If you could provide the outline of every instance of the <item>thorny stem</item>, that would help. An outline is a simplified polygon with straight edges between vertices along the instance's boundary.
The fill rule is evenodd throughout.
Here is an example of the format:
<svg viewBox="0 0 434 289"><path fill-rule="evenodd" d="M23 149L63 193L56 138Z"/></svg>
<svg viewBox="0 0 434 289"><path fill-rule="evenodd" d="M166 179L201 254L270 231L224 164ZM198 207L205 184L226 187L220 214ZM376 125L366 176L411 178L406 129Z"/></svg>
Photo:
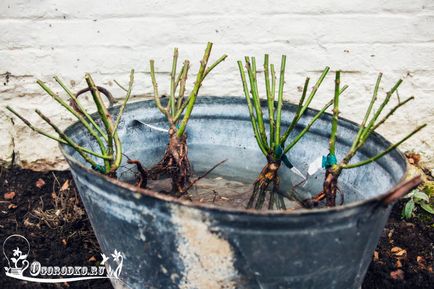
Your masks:
<svg viewBox="0 0 434 289"><path fill-rule="evenodd" d="M185 62L188 60L185 60L183 66L181 67L181 71L179 72L175 82L175 91L176 91L178 87L181 80L181 78L184 72L185 66ZM176 94L175 97L176 99Z"/></svg>
<svg viewBox="0 0 434 289"><path fill-rule="evenodd" d="M85 79L91 92L93 98L97 108L98 112L103 123L105 127L108 138L108 142L107 144L108 150L108 154L114 154L114 149L116 152L115 158L110 167L105 167L111 172L113 172L120 166L122 158L122 146L119 138L116 131L114 129L114 124L112 118L105 105L102 99L99 91L90 75L91 74L86 74Z"/></svg>
<svg viewBox="0 0 434 289"><path fill-rule="evenodd" d="M181 70L180 77L180 86L179 93L177 101L177 109L179 112L183 103L185 92L186 83L188 75L189 65L189 61L187 60L185 60L182 71Z"/></svg>
<svg viewBox="0 0 434 289"><path fill-rule="evenodd" d="M105 145L101 139L98 134L89 124L80 113L76 111L70 106L61 98L49 88L40 80L37 80L37 83L55 100L77 118L89 132L95 139L96 140L102 154L103 155L111 155L114 153L110 151L107 152ZM110 166L109 161L105 159L104 161L105 165L106 166Z"/></svg>
<svg viewBox="0 0 434 289"><path fill-rule="evenodd" d="M310 94L307 99L301 110L299 115L297 121L302 117L304 113L310 105L318 90L329 71L330 69L329 67L325 67L322 73L317 81L313 87Z"/></svg>
<svg viewBox="0 0 434 289"><path fill-rule="evenodd" d="M28 121L11 108L6 108L18 117L30 128L36 132L60 143L68 145L72 147L94 168L98 170L99 165L91 158L88 155L103 159L104 163L104 174L112 175L120 165L122 158L122 148L120 140L117 134L117 128L126 104L131 94L131 89L133 81L133 75L134 71L132 69L130 77L130 86L127 94L126 99L120 108L116 122L114 123L100 95L100 89L109 99L112 104L112 97L110 93L103 88L97 87L88 73L85 77L88 84L88 88L82 90L75 95L56 75L53 79L64 89L71 99L71 105L55 93L47 86L42 81L38 80L37 83L56 101L76 117L97 142L101 152L101 154L80 146L71 139L66 136L48 117L38 110L34 111L55 130L59 137L54 136L40 129L35 127ZM87 91L91 91L93 99L97 107L98 113L105 127L106 133L97 124L78 100L78 95ZM106 141L106 145L103 141Z"/></svg>
<svg viewBox="0 0 434 289"><path fill-rule="evenodd" d="M424 128L426 124L420 126L398 142L390 146L382 152L372 157L354 164L348 164L356 153L365 143L372 132L382 124L399 108L414 98L415 97L411 97L393 107L390 112L377 123L376 122L379 116L382 112L393 94L402 82L402 80L397 81L390 91L386 95L385 99L371 118L367 125L365 125L369 118L374 104L377 98L379 87L381 80L382 74L380 73L377 78L377 79L372 98L358 132L353 142L352 146L340 163L332 167L332 170L337 177L343 169L349 169L359 167L375 161L392 151L405 141Z"/></svg>
<svg viewBox="0 0 434 289"><path fill-rule="evenodd" d="M54 76L55 81L63 88L68 95L76 104L80 111L88 120L104 139L105 141L109 141L107 136L100 127L89 114L79 101L75 94L56 76Z"/></svg>
<svg viewBox="0 0 434 289"><path fill-rule="evenodd" d="M130 78L127 91L126 94L125 99L120 108L114 125L113 132L114 133L118 132L117 131L118 126L122 117L124 110L129 99L131 95L133 83L134 83L134 70L133 68L130 72Z"/></svg>
<svg viewBox="0 0 434 289"><path fill-rule="evenodd" d="M40 80L37 80L37 82L47 93L48 94L56 101L65 108L78 119L89 132L91 135L95 137L95 138L102 147L104 145L96 132L83 117L80 113L76 111L66 102L49 88Z"/></svg>
<svg viewBox="0 0 434 289"><path fill-rule="evenodd" d="M264 68L265 80L266 90L268 109L269 120L270 132L270 137L269 144L270 148L274 148L274 140L272 136L274 135L274 95L272 92L270 85L269 61L269 55L265 53L264 62Z"/></svg>
<svg viewBox="0 0 434 289"><path fill-rule="evenodd" d="M179 120L182 115L182 114L189 103L191 98L191 96L188 96L186 100L184 101L183 102L180 108L176 114L173 118L173 123L175 123Z"/></svg>
<svg viewBox="0 0 434 289"><path fill-rule="evenodd" d="M333 155L335 155L335 146L337 129L339 116L339 105L340 83L340 71L338 70L335 75L335 90L333 104L334 105L331 129L331 134L329 144L329 153Z"/></svg>
<svg viewBox="0 0 434 289"><path fill-rule="evenodd" d="M328 72L329 68L325 69L309 95L308 100L304 103L307 93L309 79L306 80L299 106L289 129L281 137L282 106L283 108L283 94L285 82L284 73L285 75L286 56L282 55L280 68L279 85L277 95L277 105L275 108L276 84L276 76L273 64L269 64L269 56L266 54L264 58L264 69L265 83L268 111L270 139L268 143L263 120L263 114L258 89L256 69L256 61L254 57L245 57L246 67L249 79L248 81L241 61L237 61L239 69L244 92L255 138L261 151L267 157L267 164L261 172L255 182L253 191L246 208L262 209L268 189L271 184L273 188L270 192L268 206L271 210L275 206L279 209L285 209L284 201L282 196L278 194L279 178L277 173L282 162L286 165L289 166L284 156L305 134L327 109L332 105L333 101L329 101L310 121L307 125L285 149L284 143L311 102L323 80ZM338 93L340 94L348 87L344 86ZM270 68L271 70L271 81L270 78Z"/></svg>
<svg viewBox="0 0 434 289"><path fill-rule="evenodd" d="M178 49L176 48L174 48L173 60L172 65L172 70L170 76L171 76L170 93L169 100L170 112L172 116L173 117L175 113L176 102L175 101L175 89L176 91L175 82L176 72L178 56Z"/></svg>
<svg viewBox="0 0 434 289"><path fill-rule="evenodd" d="M342 167L345 169L349 169L359 167L368 164L377 160L383 156L390 152L396 148L401 144L418 132L422 129L427 126L427 124L423 124L417 128L405 137L398 142L390 146L384 151L366 160L353 164L347 164Z"/></svg>
<svg viewBox="0 0 434 289"><path fill-rule="evenodd" d="M399 79L389 92L387 92L386 97L385 99L376 112L373 116L368 124L368 126L364 130L361 135L361 141L365 141L368 137L369 135L372 131L371 129L374 125L384 108L388 103L390 101L391 97L398 88L402 82L402 79Z"/></svg>
<svg viewBox="0 0 434 289"><path fill-rule="evenodd" d="M177 131L177 136L180 137L184 134L185 129L191 114L201 85L205 71L210 55L212 47L212 43L208 42L203 58L201 61L199 71L197 75L194 87L188 98L188 104L183 118L181 122Z"/></svg>
<svg viewBox="0 0 434 289"><path fill-rule="evenodd" d="M262 145L265 147L266 151L268 151L267 137L266 136L262 110L260 103L256 77L256 68L255 66L256 62L254 56L252 59L252 65L250 62L250 57L245 57L246 64L246 68L249 76L250 86L250 90L252 97L253 103L256 113L257 131L261 140Z"/></svg>
<svg viewBox="0 0 434 289"><path fill-rule="evenodd" d="M150 61L152 83L154 88L154 96L157 108L166 116L170 126L169 131L169 142L164 156L160 162L151 169L151 175L169 174L172 180L172 192L180 196L186 193L192 184L191 179L192 171L188 156L187 137L185 131L196 101L199 91L206 76L221 62L228 56L224 55L208 67L209 60L213 44L208 42L203 56L200 65L193 88L186 98L184 99L187 77L190 64L188 60L185 61L177 77L176 71L178 56L178 48L174 49L172 68L170 75L170 93L167 107L164 108L161 104L158 88L155 76L154 61ZM178 97L175 95L179 85Z"/></svg>
<svg viewBox="0 0 434 289"><path fill-rule="evenodd" d="M329 69L330 68L326 67L316 84L313 88L308 101L303 105L304 100L307 94L309 79L306 79L299 107L291 124L283 136L280 136L280 126L282 113L283 97L283 90L285 82L284 78L286 59L285 55L282 56L279 81L278 97L276 113L274 109L275 102L274 102L276 90L276 78L273 64L269 65L269 56L266 54L264 58L264 65L265 83L267 98L267 102L270 126L270 135L269 148L263 123L262 108L259 99L259 95L257 87L256 68L256 62L254 57L245 57L246 67L249 77L249 82L247 81L241 61L237 61L243 86L244 95L245 95L254 134L258 144L262 152L267 158L270 154L277 159L281 158L281 153L276 154L278 147L282 147L285 153L301 139L304 134L308 131L313 124L324 112L332 103L328 103L322 111L312 119L312 121L286 149L284 149L284 144L287 138L307 108L308 105L312 100ZM271 67L271 83L270 85L269 67ZM346 86L339 92L341 93L348 87Z"/></svg>
<svg viewBox="0 0 434 289"><path fill-rule="evenodd" d="M297 121L302 117L304 113L310 105L318 90L329 71L330 69L329 67L325 67L322 73L317 81L313 87L310 94L309 95L300 112L298 116Z"/></svg>
<svg viewBox="0 0 434 289"><path fill-rule="evenodd" d="M126 88L117 81L118 80L113 80L116 85L124 91L126 92L129 90Z"/></svg>
<svg viewBox="0 0 434 289"><path fill-rule="evenodd" d="M275 133L274 131L275 129L275 120L274 122L275 115L274 104L276 97L276 75L275 71L274 64L270 64L271 74L271 95L273 100L271 104L271 108L270 110L273 117L273 123L272 127L270 124L270 141L273 140L274 142L274 138L273 137Z"/></svg>
<svg viewBox="0 0 434 289"><path fill-rule="evenodd" d="M87 162L93 166L97 166L96 162L94 161L82 151L78 145L63 133L61 129L60 129L50 121L50 119L43 114L43 113L36 109L35 112L56 131L63 140L64 140L80 154Z"/></svg>
<svg viewBox="0 0 434 289"><path fill-rule="evenodd" d="M412 96L401 102L400 102L394 107L390 110L388 114L384 117L376 124L372 127L372 130L374 130L378 128L380 126L391 116L392 116L395 111L400 107L404 105L410 101L414 99L414 97Z"/></svg>
<svg viewBox="0 0 434 289"><path fill-rule="evenodd" d="M210 72L219 64L224 61L227 57L226 53L225 55L222 56L218 59L211 65L207 68L202 78L202 82Z"/></svg>
<svg viewBox="0 0 434 289"><path fill-rule="evenodd" d="M56 141L63 144L69 145L69 143L63 139L59 138L48 133L47 133L41 129L34 126L26 119L21 115L10 107L6 105L6 109L7 109L21 120L27 126L34 131L46 137ZM112 157L113 156L103 155L99 154L93 151L83 147L79 146L78 145L78 149L84 152L95 156L102 159L111 159Z"/></svg>
<svg viewBox="0 0 434 289"><path fill-rule="evenodd" d="M181 116L185 109L189 103L191 98L191 94L187 99L186 101L182 102L182 105L181 105L173 119L174 122L177 122ZM224 55L222 56L210 66L208 67L203 76L201 81L203 81L205 78L216 66L227 58L227 55ZM182 97L181 101L182 101L184 93L185 93L185 82L187 78L188 66L187 67L187 68L183 87L180 87L180 96L181 94L181 88L182 90Z"/></svg>
<svg viewBox="0 0 434 289"><path fill-rule="evenodd" d="M296 113L290 125L287 129L284 134L281 138L281 142L283 145L286 141L290 133L295 127L298 121L298 116L299 116L302 109L304 100L306 96L307 91L310 78L308 76L305 81L305 82L301 98L300 98Z"/></svg>
<svg viewBox="0 0 434 289"><path fill-rule="evenodd" d="M304 114L307 109L312 101L324 79L328 73L330 69L329 67L325 67L321 75L312 89L306 101L302 107L299 111L296 118L295 123L294 120L292 125L288 128L284 134L281 139L281 143L285 143L286 140L289 135L294 128L295 126Z"/></svg>
<svg viewBox="0 0 434 289"><path fill-rule="evenodd" d="M330 100L311 120L308 124L294 139L284 150L284 154L285 154L306 134L314 123L324 114L327 109L328 108L333 104L333 100Z"/></svg>
<svg viewBox="0 0 434 289"><path fill-rule="evenodd" d="M254 134L255 137L259 147L264 155L267 155L267 151L265 147L262 142L262 140L258 131L256 118L254 114L253 106L250 97L249 89L248 87L246 78L242 62L241 61L237 61L243 86L244 93L248 107L250 117L253 130Z"/></svg>
<svg viewBox="0 0 434 289"><path fill-rule="evenodd" d="M281 122L281 114L283 102L283 90L285 82L284 79L285 70L286 62L286 55L282 55L281 61L280 72L279 86L278 95L278 101L276 113L276 124L274 140L275 145L279 144L280 142Z"/></svg>
<svg viewBox="0 0 434 289"><path fill-rule="evenodd" d="M285 155L305 134L306 134L314 123L325 113L326 109L330 107L334 102L333 100L330 100L311 120L308 124L296 137L284 150ZM338 98L348 87L346 84L338 93Z"/></svg>
<svg viewBox="0 0 434 289"><path fill-rule="evenodd" d="M348 164L351 159L356 153L365 143L369 136L373 131L374 126L376 121L389 101L391 97L396 90L402 82L401 78L388 93L387 91L385 100L381 103L380 107L376 111L367 125L359 128L359 131L356 137L350 150L344 158L343 161L344 164ZM377 82L374 91L373 100L372 98L371 103L374 103L379 89L379 84L381 80L381 72L377 78ZM371 113L372 108L371 104L370 105L367 112Z"/></svg>
<svg viewBox="0 0 434 289"><path fill-rule="evenodd" d="M380 84L381 83L382 73L379 73L379 74L377 78L373 94L370 103L366 112L363 120L358 131L358 133L356 137L356 141L354 141L351 150L354 150L357 146L359 142L360 138L363 133L364 132L366 123L371 113L374 103L376 102Z"/></svg>
<svg viewBox="0 0 434 289"><path fill-rule="evenodd" d="M204 55L200 63L200 66L193 89L184 101L184 98L187 78L190 65L189 61L185 60L182 68L177 77L176 76L176 71L178 55L178 49L174 48L174 53L171 74L170 73L171 78L170 93L168 105L166 108L162 106L158 91L158 87L155 75L154 60L150 60L150 71L154 92L154 96L157 108L166 116L170 126L176 133L177 137L181 137L184 133L187 124L193 109L198 93L203 81L206 77L216 66L227 58L227 54L222 56L211 65L207 67L212 47L212 43L208 42ZM179 85L179 91L178 96L175 95L178 88ZM177 122L182 118L181 124L177 125Z"/></svg>
<svg viewBox="0 0 434 289"><path fill-rule="evenodd" d="M162 106L160 99L160 97L158 91L158 86L155 75L154 60L150 60L150 71L151 77L154 93L154 97L157 108L165 115L171 126L173 126L173 124L172 119L168 110Z"/></svg>

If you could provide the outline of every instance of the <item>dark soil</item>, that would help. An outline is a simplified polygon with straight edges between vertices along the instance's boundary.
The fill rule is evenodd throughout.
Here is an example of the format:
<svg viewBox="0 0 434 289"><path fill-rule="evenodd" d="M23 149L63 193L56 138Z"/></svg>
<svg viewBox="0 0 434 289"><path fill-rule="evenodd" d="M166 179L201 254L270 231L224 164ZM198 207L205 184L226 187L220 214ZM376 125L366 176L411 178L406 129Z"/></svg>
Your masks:
<svg viewBox="0 0 434 289"><path fill-rule="evenodd" d="M75 189L73 183L63 193L69 197L66 203L69 208L60 215L68 220L52 220L51 210L56 209L54 200L60 197L60 189L66 180L71 180L71 175L68 171L39 172L17 169L0 169L0 244L11 234L20 234L29 240L31 248L28 260L38 260L42 265L51 266L92 266L101 261L99 246ZM9 265L1 252L0 288L5 289L23 288L28 289L45 288L112 289L111 283L107 280L82 281L69 283L49 284L29 283L6 277L3 267ZM15 192L15 196L9 203L4 200L4 193ZM39 189L37 183L40 178L46 183ZM38 216L37 212L46 212L45 219L43 214ZM54 196L51 192L55 192L59 196Z"/></svg>
<svg viewBox="0 0 434 289"><path fill-rule="evenodd" d="M417 218L406 221L401 218L401 213L405 203L404 201L400 201L394 207L375 252L373 260L370 265L362 289L381 289L385 288L404 289L416 288L421 289L430 289L434 288L433 256L434 250L434 220L432 216L419 210Z"/></svg>
<svg viewBox="0 0 434 289"><path fill-rule="evenodd" d="M72 182L70 173L61 171L46 172L42 173L19 169L0 169L0 243L11 234L19 234L28 238L31 244L31 252L28 260L38 260L42 265L77 266L90 266L98 264L101 260L99 247L78 195ZM433 288L434 281L433 264L433 250L434 230L432 217L422 222L418 217L406 222L401 219L401 211L404 203L400 202L394 208L375 253L364 283L362 289L390 288L399 289L409 288L414 289ZM84 281L58 284L44 284L20 282L15 279L6 277L2 268L0 274L0 289L19 288L33 289L40 288L73 288L112 289L109 280ZM5 200L4 193L15 192L15 197L11 200ZM5 258L1 256L3 267L8 265ZM61 210L59 216L53 217L56 210ZM69 179L69 184L64 184Z"/></svg>

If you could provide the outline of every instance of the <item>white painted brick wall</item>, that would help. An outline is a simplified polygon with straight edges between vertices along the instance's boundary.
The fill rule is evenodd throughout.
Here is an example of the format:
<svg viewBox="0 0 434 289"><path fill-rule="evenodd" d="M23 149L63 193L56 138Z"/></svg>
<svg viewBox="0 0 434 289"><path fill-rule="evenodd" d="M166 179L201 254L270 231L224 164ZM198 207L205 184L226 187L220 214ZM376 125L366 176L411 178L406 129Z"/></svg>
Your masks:
<svg viewBox="0 0 434 289"><path fill-rule="evenodd" d="M429 126L420 134L401 148L421 151L430 165L434 165L434 129L434 0L379 0L264 1L221 1L211 0L169 1L110 0L102 1L80 0L59 1L55 0L1 0L0 5L0 119L0 159L9 161L12 151L17 152L20 163L29 167L61 166L61 158L55 143L31 132L17 119L13 125L4 108L8 103L41 126L32 109L39 108L51 116L58 124L62 120L64 128L72 120L63 110L41 91L34 81L39 78L55 87L51 77L55 74L60 75L77 90L84 87L83 76L86 71L92 73L99 84L110 87L118 97L122 97L121 91L111 83L112 79L127 82L129 69L134 67L137 72L134 93L142 95L151 93L148 62L151 57L156 60L162 92L167 91L172 49L176 46L180 49L181 57L189 57L194 65L194 72L207 41L214 42L214 58L226 52L230 57L205 81L201 95L241 95L242 91L235 61L246 55L262 56L266 52L270 53L275 63L279 62L281 53L288 56L286 94L288 99L296 100L299 96L298 87L302 85L305 76L317 77L320 70L327 65L344 71L343 80L350 88L342 101L343 116L356 121L360 120L369 100L377 73L384 72L383 93L401 76L406 80L399 91L402 97L414 95L416 100L397 114L379 131L394 142L417 125L427 122ZM332 96L333 76L329 75L319 93L314 106L318 107Z"/></svg>

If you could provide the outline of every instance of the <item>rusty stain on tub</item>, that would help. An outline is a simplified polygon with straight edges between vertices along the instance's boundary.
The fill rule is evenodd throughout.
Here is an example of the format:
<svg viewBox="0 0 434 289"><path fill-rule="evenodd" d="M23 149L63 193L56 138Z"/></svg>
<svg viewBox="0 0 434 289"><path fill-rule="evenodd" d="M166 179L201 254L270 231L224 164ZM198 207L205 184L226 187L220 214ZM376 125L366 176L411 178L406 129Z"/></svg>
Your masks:
<svg viewBox="0 0 434 289"><path fill-rule="evenodd" d="M227 240L223 239L217 234L210 231L210 223L207 215L197 210L192 211L180 206L173 205L171 208L171 220L175 225L177 237L177 249L180 256L183 261L185 270L179 285L181 289L197 289L201 288L214 289L233 289L236 287L235 280L238 274L234 266L234 256L230 245Z"/></svg>

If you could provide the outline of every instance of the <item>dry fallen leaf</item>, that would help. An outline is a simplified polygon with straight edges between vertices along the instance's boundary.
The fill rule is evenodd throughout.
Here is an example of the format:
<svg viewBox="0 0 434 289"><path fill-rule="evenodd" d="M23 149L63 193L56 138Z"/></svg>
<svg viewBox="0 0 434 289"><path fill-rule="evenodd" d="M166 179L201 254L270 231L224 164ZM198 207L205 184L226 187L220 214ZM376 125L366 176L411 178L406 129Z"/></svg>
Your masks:
<svg viewBox="0 0 434 289"><path fill-rule="evenodd" d="M33 228L34 227L38 227L39 229L40 225L39 224L30 222L29 218L25 218L23 222L24 226L27 227Z"/></svg>
<svg viewBox="0 0 434 289"><path fill-rule="evenodd" d="M391 229L388 233L387 235L389 239L390 242L390 238L391 240L394 232L394 229ZM393 240L392 241L393 243Z"/></svg>
<svg viewBox="0 0 434 289"><path fill-rule="evenodd" d="M40 178L36 181L36 184L35 182L36 187L41 188L46 184L44 180Z"/></svg>
<svg viewBox="0 0 434 289"><path fill-rule="evenodd" d="M390 277L395 280L403 280L404 278L404 271L400 269L398 269L398 270L390 272Z"/></svg>
<svg viewBox="0 0 434 289"><path fill-rule="evenodd" d="M399 247L393 247L391 250L391 251L394 255L399 257L403 256L407 253L406 250Z"/></svg>
<svg viewBox="0 0 434 289"><path fill-rule="evenodd" d="M379 259L379 255L378 251L374 251L373 258L374 261L378 261Z"/></svg>
<svg viewBox="0 0 434 289"><path fill-rule="evenodd" d="M424 269L426 268L426 264L425 260L423 256L417 256L416 259L419 266L419 267Z"/></svg>
<svg viewBox="0 0 434 289"><path fill-rule="evenodd" d="M420 161L421 157L420 154L413 152L407 152L406 155L410 164L413 164L418 165Z"/></svg>
<svg viewBox="0 0 434 289"><path fill-rule="evenodd" d="M396 268L402 268L402 264L400 260L397 260L395 264Z"/></svg>
<svg viewBox="0 0 434 289"><path fill-rule="evenodd" d="M67 246L67 242L66 239L62 239L62 244L65 246Z"/></svg>
<svg viewBox="0 0 434 289"><path fill-rule="evenodd" d="M66 180L60 189L60 191L66 191L69 187L69 180Z"/></svg>
<svg viewBox="0 0 434 289"><path fill-rule="evenodd" d="M8 192L4 194L4 199L7 200L12 200L16 195L16 193L12 191L13 192Z"/></svg>
<svg viewBox="0 0 434 289"><path fill-rule="evenodd" d="M8 209L13 209L17 208L17 205L11 203L11 204L8 205Z"/></svg>
<svg viewBox="0 0 434 289"><path fill-rule="evenodd" d="M91 256L88 260L90 262L95 262L96 261L96 257L95 256Z"/></svg>

